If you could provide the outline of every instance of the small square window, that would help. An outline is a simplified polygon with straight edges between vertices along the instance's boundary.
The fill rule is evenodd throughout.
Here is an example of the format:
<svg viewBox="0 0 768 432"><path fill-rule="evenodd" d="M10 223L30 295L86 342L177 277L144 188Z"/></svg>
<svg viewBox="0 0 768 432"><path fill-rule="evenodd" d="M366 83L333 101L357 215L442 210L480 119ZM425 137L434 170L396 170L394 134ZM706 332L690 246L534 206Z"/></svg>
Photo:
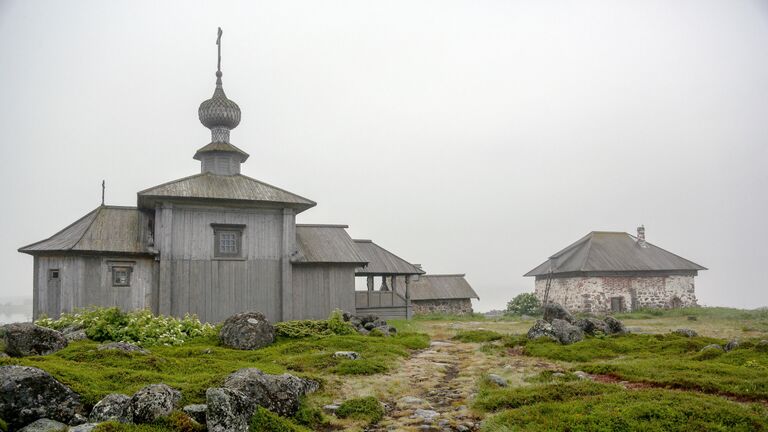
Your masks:
<svg viewBox="0 0 768 432"><path fill-rule="evenodd" d="M114 266L112 269L112 286L130 286L130 282L132 269L131 267L127 267Z"/></svg>
<svg viewBox="0 0 768 432"><path fill-rule="evenodd" d="M245 225L235 225L213 224L212 225L214 232L214 257L221 258L242 258L242 233Z"/></svg>
<svg viewBox="0 0 768 432"><path fill-rule="evenodd" d="M59 269L50 269L49 272L49 279L59 279L60 274Z"/></svg>

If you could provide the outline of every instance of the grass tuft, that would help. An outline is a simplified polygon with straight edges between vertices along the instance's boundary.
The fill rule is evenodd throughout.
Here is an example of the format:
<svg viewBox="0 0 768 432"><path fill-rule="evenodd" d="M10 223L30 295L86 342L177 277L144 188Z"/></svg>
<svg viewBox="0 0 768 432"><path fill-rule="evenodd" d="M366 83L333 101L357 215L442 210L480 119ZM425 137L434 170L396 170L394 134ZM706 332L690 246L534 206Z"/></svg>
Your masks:
<svg viewBox="0 0 768 432"><path fill-rule="evenodd" d="M477 343L488 342L494 341L502 339L503 335L497 332L489 330L463 330L465 331L460 331L451 339L456 340L463 342L473 342Z"/></svg>
<svg viewBox="0 0 768 432"><path fill-rule="evenodd" d="M355 420L362 420L370 424L376 423L382 419L384 415L384 410L380 402L375 397L363 397L348 400L340 405L336 412L336 416L340 418L349 418Z"/></svg>

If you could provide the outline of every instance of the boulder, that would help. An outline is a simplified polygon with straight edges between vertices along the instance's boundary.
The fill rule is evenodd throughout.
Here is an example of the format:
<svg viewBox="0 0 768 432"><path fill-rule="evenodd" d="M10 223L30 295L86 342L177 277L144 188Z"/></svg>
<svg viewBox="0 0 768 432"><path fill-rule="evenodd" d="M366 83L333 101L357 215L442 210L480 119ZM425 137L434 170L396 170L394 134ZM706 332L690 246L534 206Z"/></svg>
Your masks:
<svg viewBox="0 0 768 432"><path fill-rule="evenodd" d="M578 327L565 320L559 319L554 319L551 323L555 336L560 343L566 345L574 343L583 340L584 334L582 330Z"/></svg>
<svg viewBox="0 0 768 432"><path fill-rule="evenodd" d="M684 328L680 328L673 331L672 333L683 336L688 337L694 337L698 336L697 332L691 329Z"/></svg>
<svg viewBox="0 0 768 432"><path fill-rule="evenodd" d="M552 324L543 320L537 320L532 327L528 330L527 334L527 338L533 340L545 337L553 340L558 341L554 334L554 330Z"/></svg>
<svg viewBox="0 0 768 432"><path fill-rule="evenodd" d="M68 343L66 338L58 331L39 326L33 323L30 322L26 323L19 323L9 324L4 326L4 334L5 352L11 356L15 357L19 357L35 355L46 355L60 350L66 347Z"/></svg>
<svg viewBox="0 0 768 432"><path fill-rule="evenodd" d="M145 387L136 392L131 398L130 403L130 414L134 423L138 424L143 423L150 423L162 417L168 416L174 409L181 398L180 392L171 388L164 384L153 384Z"/></svg>
<svg viewBox="0 0 768 432"><path fill-rule="evenodd" d="M319 388L319 382L300 378L289 374L275 375L266 374L256 368L245 368L237 371L227 377L224 382L224 387L242 392L253 406L258 405L278 414L287 417L292 415L298 410L300 400L305 394L313 392Z"/></svg>
<svg viewBox="0 0 768 432"><path fill-rule="evenodd" d="M572 374L581 380L591 380L592 378L590 375L583 371L576 371Z"/></svg>
<svg viewBox="0 0 768 432"><path fill-rule="evenodd" d="M488 379L492 382L501 387L507 387L508 383L506 379L496 374L488 374Z"/></svg>
<svg viewBox="0 0 768 432"><path fill-rule="evenodd" d="M548 303L543 306L543 320L547 322L551 322L555 319L565 320L569 323L574 323L575 321L574 317L562 306L556 303Z"/></svg>
<svg viewBox="0 0 768 432"><path fill-rule="evenodd" d="M242 392L233 389L225 388L209 388L206 392L206 424L208 432L248 432L249 428L249 420L254 411L255 407Z"/></svg>
<svg viewBox="0 0 768 432"><path fill-rule="evenodd" d="M73 427L72 427L67 431L70 432L93 432L98 425L97 423L86 423Z"/></svg>
<svg viewBox="0 0 768 432"><path fill-rule="evenodd" d="M47 418L70 424L80 423L80 418L85 412L79 395L55 379L48 373L38 368L23 366L11 365L0 367L0 417L6 421L12 430L16 430L38 419Z"/></svg>
<svg viewBox="0 0 768 432"><path fill-rule="evenodd" d="M700 350L700 352L709 351L707 350L725 351L725 350L721 345L717 344L711 344L704 347Z"/></svg>
<svg viewBox="0 0 768 432"><path fill-rule="evenodd" d="M588 317L576 321L575 325L581 329L585 334L593 336L601 334L610 334L609 328L606 322L596 318Z"/></svg>
<svg viewBox="0 0 768 432"><path fill-rule="evenodd" d="M727 352L734 350L739 348L740 344L737 340L731 340L725 345L724 350Z"/></svg>
<svg viewBox="0 0 768 432"><path fill-rule="evenodd" d="M273 343L275 339L275 330L272 324L260 312L246 312L233 315L224 322L219 335L222 344L227 347L236 349L247 350L252 350L267 346Z"/></svg>
<svg viewBox="0 0 768 432"><path fill-rule="evenodd" d="M608 330L607 334L626 334L630 332L626 328L623 323L614 317L610 316L606 316L603 321L606 325Z"/></svg>
<svg viewBox="0 0 768 432"><path fill-rule="evenodd" d="M182 407L183 412L200 424L206 424L206 418L207 404L193 404Z"/></svg>
<svg viewBox="0 0 768 432"><path fill-rule="evenodd" d="M134 344L129 343L125 342L112 342L108 343L102 344L97 347L98 351L109 350L118 351L126 353L135 353L145 355L150 353L150 352Z"/></svg>
<svg viewBox="0 0 768 432"><path fill-rule="evenodd" d="M760 340L755 346L755 350L762 352L768 352L768 340Z"/></svg>
<svg viewBox="0 0 768 432"><path fill-rule="evenodd" d="M352 360L356 360L360 358L360 357L359 353L352 351L338 351L333 354L334 359L335 358L340 358Z"/></svg>
<svg viewBox="0 0 768 432"><path fill-rule="evenodd" d="M51 419L43 418L44 419L39 419L19 430L19 432L60 432L68 430L68 426L65 424Z"/></svg>
<svg viewBox="0 0 768 432"><path fill-rule="evenodd" d="M68 342L83 340L87 339L87 335L85 331L86 330L78 330L68 333L64 333L64 336Z"/></svg>
<svg viewBox="0 0 768 432"><path fill-rule="evenodd" d="M114 393L106 396L93 407L89 416L89 421L95 423L115 420L122 423L131 423L132 419L130 407L131 403L131 397L123 394Z"/></svg>

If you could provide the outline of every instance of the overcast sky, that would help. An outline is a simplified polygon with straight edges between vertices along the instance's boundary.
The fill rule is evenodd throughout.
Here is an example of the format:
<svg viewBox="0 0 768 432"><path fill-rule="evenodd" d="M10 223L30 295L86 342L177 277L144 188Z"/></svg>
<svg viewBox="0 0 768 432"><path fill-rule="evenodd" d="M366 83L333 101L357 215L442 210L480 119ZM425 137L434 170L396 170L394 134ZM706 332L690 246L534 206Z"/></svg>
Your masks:
<svg viewBox="0 0 768 432"><path fill-rule="evenodd" d="M464 273L481 298L475 310L501 308L518 293L532 291L534 281L521 275L591 230L628 231L645 223L648 241L709 268L696 279L699 304L753 308L768 305L768 7L767 1L540 1L276 1L272 2L0 1L0 6L0 61L3 210L0 214L0 297L32 294L32 257L16 252L18 247L46 238L99 205L101 179L107 179L107 204L135 205L138 190L200 172L192 154L211 139L197 118L197 105L212 94L216 76L216 26L224 28L222 69L225 91L242 109L242 123L232 133L232 142L251 154L242 173L317 201L318 206L298 216L301 223L346 223L353 238L369 238L432 273Z"/></svg>

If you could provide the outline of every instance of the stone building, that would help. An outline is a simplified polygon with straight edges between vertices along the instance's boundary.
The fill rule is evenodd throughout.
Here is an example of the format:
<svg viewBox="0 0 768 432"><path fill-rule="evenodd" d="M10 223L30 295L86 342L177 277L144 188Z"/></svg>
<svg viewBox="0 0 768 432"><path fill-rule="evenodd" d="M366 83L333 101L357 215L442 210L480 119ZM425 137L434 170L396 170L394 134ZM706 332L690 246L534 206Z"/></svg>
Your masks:
<svg viewBox="0 0 768 432"><path fill-rule="evenodd" d="M535 277L535 295L543 302L546 296L548 301L560 304L572 311L601 313L637 310L641 308L677 308L697 305L694 279L704 267L647 242L644 227L639 227L637 237L623 232L592 232L554 255L549 259L529 272L525 276ZM551 286L546 294L548 282Z"/></svg>
<svg viewBox="0 0 768 432"><path fill-rule="evenodd" d="M471 300L480 298L465 278L465 274L427 274L419 276L411 283L410 292L411 306L414 314L448 314L463 315L473 313Z"/></svg>

